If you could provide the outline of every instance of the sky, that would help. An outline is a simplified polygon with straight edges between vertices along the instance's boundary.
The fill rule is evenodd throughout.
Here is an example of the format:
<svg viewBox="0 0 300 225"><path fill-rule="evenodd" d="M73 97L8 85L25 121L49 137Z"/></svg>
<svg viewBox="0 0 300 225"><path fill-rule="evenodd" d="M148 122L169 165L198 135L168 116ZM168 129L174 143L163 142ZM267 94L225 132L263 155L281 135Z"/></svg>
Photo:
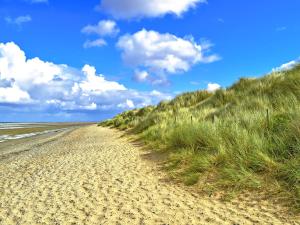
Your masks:
<svg viewBox="0 0 300 225"><path fill-rule="evenodd" d="M143 107L173 98L180 93L202 89L213 92L218 89L228 87L242 77L259 77L276 70L289 68L299 61L300 53L299 39L300 35L300 0L262 0L242 1L230 0L223 1L211 0L103 0L76 1L66 0L0 0L0 122L15 122L98 121L109 118L125 110Z"/></svg>

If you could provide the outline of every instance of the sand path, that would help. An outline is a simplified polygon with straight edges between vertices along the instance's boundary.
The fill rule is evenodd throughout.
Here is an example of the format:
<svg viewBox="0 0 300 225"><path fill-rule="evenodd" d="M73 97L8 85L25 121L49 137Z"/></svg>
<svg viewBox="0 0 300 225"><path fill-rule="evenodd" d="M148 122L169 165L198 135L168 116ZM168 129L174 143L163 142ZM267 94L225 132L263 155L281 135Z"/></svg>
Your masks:
<svg viewBox="0 0 300 225"><path fill-rule="evenodd" d="M144 224L155 225L172 224L176 225L209 224L300 224L294 219L289 219L277 214L278 208L256 203L248 204L237 200L230 203L225 203L213 198L199 196L179 186L164 181L164 173L160 172L157 167L141 157L145 152L140 151L125 139L120 137L121 133L109 129L90 126L75 130L65 136L23 152L5 157L0 161L0 224L8 225L13 224L27 225L42 224L88 224L95 225L106 224L110 225L119 224Z"/></svg>

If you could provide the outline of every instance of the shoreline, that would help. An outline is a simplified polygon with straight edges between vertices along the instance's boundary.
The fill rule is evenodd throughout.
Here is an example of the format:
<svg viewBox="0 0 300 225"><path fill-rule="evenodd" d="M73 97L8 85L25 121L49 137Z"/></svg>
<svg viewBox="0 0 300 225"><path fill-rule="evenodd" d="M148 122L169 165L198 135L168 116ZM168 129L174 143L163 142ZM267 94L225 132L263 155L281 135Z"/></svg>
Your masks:
<svg viewBox="0 0 300 225"><path fill-rule="evenodd" d="M90 125L82 125L80 126L72 126L65 128L53 130L50 130L50 132L43 133L28 137L27 137L16 139L7 140L3 142L0 142L0 164L3 159L25 151L27 150L31 150L42 146L42 145L46 144L51 141L54 141L60 138L61 138L75 130L85 126L92 126Z"/></svg>
<svg viewBox="0 0 300 225"><path fill-rule="evenodd" d="M11 140L21 139L25 138L44 134L49 133L54 133L58 131L73 127L88 125L90 125L93 123L1 123L0 121L0 143L5 142Z"/></svg>

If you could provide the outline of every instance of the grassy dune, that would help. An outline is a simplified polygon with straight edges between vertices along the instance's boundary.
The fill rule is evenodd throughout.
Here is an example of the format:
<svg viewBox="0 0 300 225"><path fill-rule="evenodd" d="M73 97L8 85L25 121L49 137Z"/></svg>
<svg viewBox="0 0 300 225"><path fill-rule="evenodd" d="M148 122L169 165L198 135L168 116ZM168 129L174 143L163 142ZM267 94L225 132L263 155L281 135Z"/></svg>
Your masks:
<svg viewBox="0 0 300 225"><path fill-rule="evenodd" d="M157 105L125 112L112 119L100 123L101 126L109 126L121 129L130 129L143 141L155 149L168 152L169 156L166 166L173 176L189 185L197 184L207 191L222 190L231 190L235 191L249 189L262 190L278 194L290 200L300 210L300 65L291 70L283 72L276 72L259 79L243 78L225 90L219 90L212 94L205 91L200 91L183 94L168 102L162 102Z"/></svg>

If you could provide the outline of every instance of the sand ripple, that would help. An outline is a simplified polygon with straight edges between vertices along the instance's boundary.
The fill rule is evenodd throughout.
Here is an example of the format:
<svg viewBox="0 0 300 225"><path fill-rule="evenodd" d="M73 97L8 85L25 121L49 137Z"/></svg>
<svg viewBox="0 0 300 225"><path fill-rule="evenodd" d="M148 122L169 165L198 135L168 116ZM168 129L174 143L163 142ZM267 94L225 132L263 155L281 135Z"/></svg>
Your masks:
<svg viewBox="0 0 300 225"><path fill-rule="evenodd" d="M151 164L140 157L143 153L123 138L120 138L120 133L104 128L99 128L95 126L89 126L74 131L66 136L55 141L50 142L29 151L6 158L0 161L0 224L18 224L22 225L43 224L89 224L93 225L106 224L162 224L187 225L198 224L300 224L276 214L277 208L270 208L254 204L246 207L243 203L238 201L229 203L225 203L213 198L198 196L173 184L162 181L163 175Z"/></svg>

